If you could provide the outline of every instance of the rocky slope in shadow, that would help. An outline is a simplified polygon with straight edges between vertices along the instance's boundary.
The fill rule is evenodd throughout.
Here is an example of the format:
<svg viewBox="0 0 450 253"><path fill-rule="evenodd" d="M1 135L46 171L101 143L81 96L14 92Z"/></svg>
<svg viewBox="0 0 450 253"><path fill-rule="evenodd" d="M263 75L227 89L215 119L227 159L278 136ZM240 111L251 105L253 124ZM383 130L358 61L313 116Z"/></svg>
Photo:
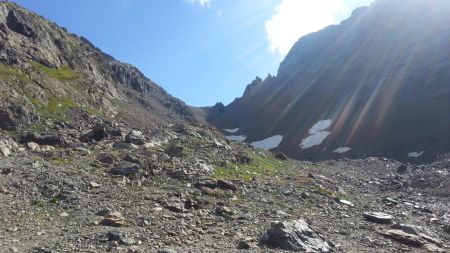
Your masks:
<svg viewBox="0 0 450 253"><path fill-rule="evenodd" d="M302 38L295 44L280 66L277 77L268 76L265 80L258 78L249 85L242 97L224 107L219 104L209 110L209 122L221 129L240 129L232 135L246 136L248 142L258 141L276 135L283 135L283 140L277 148L294 158L316 160L344 157L354 158L372 156L389 157L411 162L424 162L450 150L450 60L450 26L448 20L450 13L450 2L443 0L428 1L424 0L378 0L370 6L356 9L348 20ZM309 130L319 122L316 128L323 124L319 132L314 134Z"/></svg>

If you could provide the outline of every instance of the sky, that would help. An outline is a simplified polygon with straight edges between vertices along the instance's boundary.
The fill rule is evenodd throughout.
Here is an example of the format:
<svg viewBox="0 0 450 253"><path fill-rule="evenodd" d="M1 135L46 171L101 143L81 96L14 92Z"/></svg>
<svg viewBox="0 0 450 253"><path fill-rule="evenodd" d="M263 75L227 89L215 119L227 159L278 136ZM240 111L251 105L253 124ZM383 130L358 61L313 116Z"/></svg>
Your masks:
<svg viewBox="0 0 450 253"><path fill-rule="evenodd" d="M139 68L148 78L157 83L174 96L193 106L209 106L219 102L228 104L241 95L247 85L258 76L264 78L269 74L276 75L280 63L293 45L300 37L319 30L331 24L337 24L350 16L352 10L360 6L368 5L375 0L75 0L13 0L21 5L49 19L73 33L85 37L106 53L123 62L129 63Z"/></svg>

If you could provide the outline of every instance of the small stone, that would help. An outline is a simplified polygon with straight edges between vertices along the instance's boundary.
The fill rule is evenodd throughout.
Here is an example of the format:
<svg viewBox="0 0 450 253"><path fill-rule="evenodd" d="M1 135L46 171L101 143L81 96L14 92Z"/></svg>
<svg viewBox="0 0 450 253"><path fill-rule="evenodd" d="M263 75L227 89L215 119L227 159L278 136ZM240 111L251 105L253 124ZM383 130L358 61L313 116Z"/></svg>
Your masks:
<svg viewBox="0 0 450 253"><path fill-rule="evenodd" d="M306 192L302 192L301 195L302 198L304 199L308 199L310 196L310 194Z"/></svg>
<svg viewBox="0 0 450 253"><path fill-rule="evenodd" d="M251 247L251 246L247 241L243 240L242 240L240 241L239 241L238 245L238 249L250 249Z"/></svg>
<svg viewBox="0 0 450 253"><path fill-rule="evenodd" d="M125 234L121 233L118 231L111 231L107 233L106 236L109 241L114 241L120 243L118 244L127 245L132 245L136 244L136 241L134 239L130 238Z"/></svg>
<svg viewBox="0 0 450 253"><path fill-rule="evenodd" d="M216 205L213 210L215 214L222 216L226 216L233 215L233 211L229 208L225 206Z"/></svg>
<svg viewBox="0 0 450 253"><path fill-rule="evenodd" d="M89 186L92 188L96 188L100 187L100 184L97 183L92 181L92 182L89 183Z"/></svg>
<svg viewBox="0 0 450 253"><path fill-rule="evenodd" d="M384 198L383 201L385 203L388 205L398 205L399 203L399 202L391 198Z"/></svg>
<svg viewBox="0 0 450 253"><path fill-rule="evenodd" d="M366 220L369 221L382 224L391 224L392 222L393 217L391 215L380 212L365 212L363 215Z"/></svg>
<svg viewBox="0 0 450 253"><path fill-rule="evenodd" d="M356 206L351 202L343 199L339 199L339 203L352 207Z"/></svg>
<svg viewBox="0 0 450 253"><path fill-rule="evenodd" d="M171 248L164 248L160 250L158 250L158 253L177 253L177 251Z"/></svg>
<svg viewBox="0 0 450 253"><path fill-rule="evenodd" d="M70 215L68 213L64 212L60 214L60 217L64 217L62 218L67 217Z"/></svg>
<svg viewBox="0 0 450 253"><path fill-rule="evenodd" d="M35 151L39 150L40 147L39 144L33 142L29 142L28 141L27 146L31 151Z"/></svg>

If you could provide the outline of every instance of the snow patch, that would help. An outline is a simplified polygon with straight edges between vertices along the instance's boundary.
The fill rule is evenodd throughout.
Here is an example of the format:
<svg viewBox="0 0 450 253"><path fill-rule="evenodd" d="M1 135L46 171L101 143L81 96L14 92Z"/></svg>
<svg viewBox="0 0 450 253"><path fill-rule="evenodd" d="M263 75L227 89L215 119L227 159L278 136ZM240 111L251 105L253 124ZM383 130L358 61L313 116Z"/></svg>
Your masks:
<svg viewBox="0 0 450 253"><path fill-rule="evenodd" d="M238 129L240 128L237 128L233 129L223 129L223 131L230 133L235 133L240 130Z"/></svg>
<svg viewBox="0 0 450 253"><path fill-rule="evenodd" d="M314 146L319 145L330 135L330 132L324 131L320 132L319 132L313 135L311 135L304 139L300 145L301 148L304 149L308 149Z"/></svg>
<svg viewBox="0 0 450 253"><path fill-rule="evenodd" d="M336 149L332 152L334 153L343 154L348 152L352 149L349 147L340 147Z"/></svg>
<svg viewBox="0 0 450 253"><path fill-rule="evenodd" d="M245 141L245 140L247 137L243 135L239 136L234 136L234 135L232 136L225 136L225 138L231 141L241 142Z"/></svg>
<svg viewBox="0 0 450 253"><path fill-rule="evenodd" d="M417 158L423 155L425 151L422 151L418 152L414 152L408 153L408 157L413 158Z"/></svg>
<svg viewBox="0 0 450 253"><path fill-rule="evenodd" d="M308 149L314 146L319 145L328 137L331 133L327 131L323 131L330 127L332 123L332 119L326 119L328 120L323 120L318 122L311 127L308 132L309 136L302 140L302 142L299 146L303 149Z"/></svg>
<svg viewBox="0 0 450 253"><path fill-rule="evenodd" d="M309 134L313 135L314 134L318 133L325 130L331 126L332 122L331 118L326 120L323 120L318 122L314 125L313 125L309 131Z"/></svg>
<svg viewBox="0 0 450 253"><path fill-rule="evenodd" d="M255 141L250 144L256 148L267 150L270 150L275 148L279 146L283 139L283 136L281 135L277 135L270 137L260 141Z"/></svg>

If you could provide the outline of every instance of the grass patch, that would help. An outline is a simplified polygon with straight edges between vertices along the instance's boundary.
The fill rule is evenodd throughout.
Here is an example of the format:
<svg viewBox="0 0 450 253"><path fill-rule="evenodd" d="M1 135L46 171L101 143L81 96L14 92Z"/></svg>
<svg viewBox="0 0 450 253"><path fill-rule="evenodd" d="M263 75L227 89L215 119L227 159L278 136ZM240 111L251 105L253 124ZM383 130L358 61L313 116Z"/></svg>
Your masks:
<svg viewBox="0 0 450 253"><path fill-rule="evenodd" d="M62 81L67 81L76 79L80 77L80 75L76 72L68 67L69 66L64 66L60 68L50 68L32 60L31 65L41 72L52 78Z"/></svg>
<svg viewBox="0 0 450 253"><path fill-rule="evenodd" d="M225 167L220 167L216 168L212 176L215 179L222 179L231 180L240 179L246 181L250 181L255 176L262 176L271 177L276 175L280 170L285 169L289 165L289 161L281 161L271 156L265 157L255 154L250 154L252 161L248 164L234 163Z"/></svg>
<svg viewBox="0 0 450 253"><path fill-rule="evenodd" d="M62 166L68 165L73 163L75 162L74 158L70 157L66 158L56 157L52 157L51 160L50 160L53 165Z"/></svg>
<svg viewBox="0 0 450 253"><path fill-rule="evenodd" d="M143 185L133 184L127 184L126 187L127 190L131 192L137 192L142 191L144 190L144 186Z"/></svg>
<svg viewBox="0 0 450 253"><path fill-rule="evenodd" d="M67 113L68 113L70 109L78 108L79 106L77 103L72 100L65 98L61 99L55 98L54 97L49 100L47 104L44 104L37 102L36 107L37 105L37 110L38 114L45 118L50 119L52 119L58 121L66 121L67 119Z"/></svg>
<svg viewBox="0 0 450 253"><path fill-rule="evenodd" d="M21 84L28 83L32 82L31 79L18 68L9 66L4 64L0 64L0 79L8 81L11 81L18 80Z"/></svg>

